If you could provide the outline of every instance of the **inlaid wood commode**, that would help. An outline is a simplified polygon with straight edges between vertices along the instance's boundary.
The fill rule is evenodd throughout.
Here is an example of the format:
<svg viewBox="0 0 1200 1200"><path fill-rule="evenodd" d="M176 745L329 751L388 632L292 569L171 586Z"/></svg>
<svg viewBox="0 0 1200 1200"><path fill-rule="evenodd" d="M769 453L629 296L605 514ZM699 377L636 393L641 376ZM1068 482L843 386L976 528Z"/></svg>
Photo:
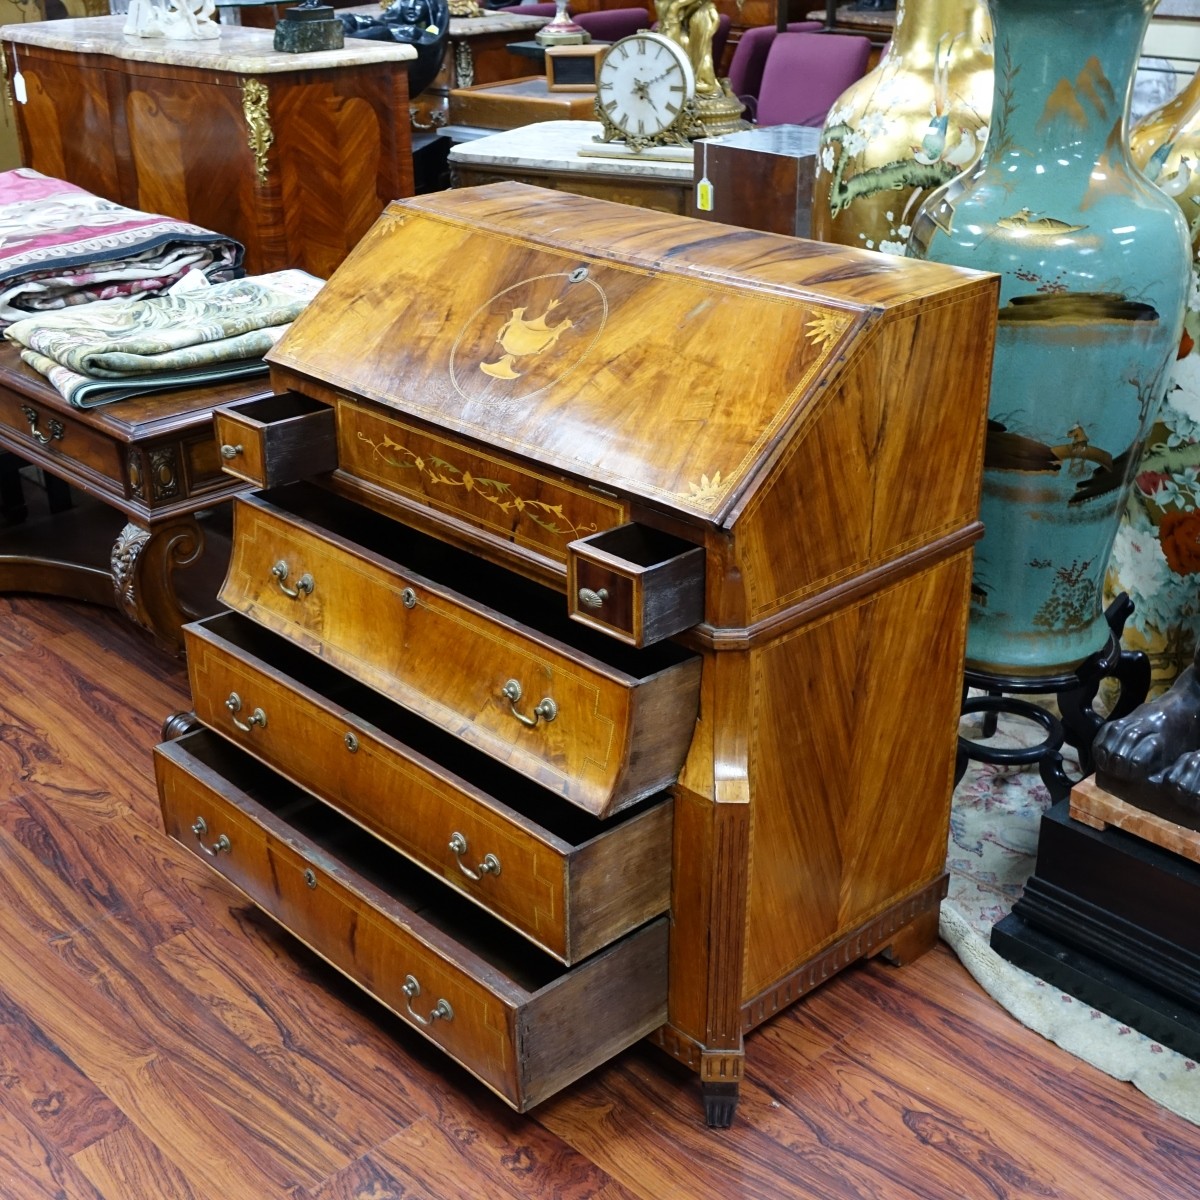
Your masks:
<svg viewBox="0 0 1200 1200"><path fill-rule="evenodd" d="M941 896L996 296L993 277L504 183L393 203L270 355L275 398L218 410L217 431L229 468L264 487L237 498L225 615L188 627L189 668L198 727L158 747L156 762L166 828L285 926L522 1111L645 1035L700 1074L710 1125L732 1120L748 1031L852 960L883 951L901 961L932 944Z"/></svg>
<svg viewBox="0 0 1200 1200"><path fill-rule="evenodd" d="M325 279L364 235L389 201L414 192L406 65L416 55L413 46L350 38L342 49L301 54L275 53L272 31L221 24L217 39L198 41L125 37L123 15L5 25L0 34L8 79L20 77L23 100L15 108L23 164L129 207L186 220L240 240L246 247L245 266L252 275L297 266Z"/></svg>

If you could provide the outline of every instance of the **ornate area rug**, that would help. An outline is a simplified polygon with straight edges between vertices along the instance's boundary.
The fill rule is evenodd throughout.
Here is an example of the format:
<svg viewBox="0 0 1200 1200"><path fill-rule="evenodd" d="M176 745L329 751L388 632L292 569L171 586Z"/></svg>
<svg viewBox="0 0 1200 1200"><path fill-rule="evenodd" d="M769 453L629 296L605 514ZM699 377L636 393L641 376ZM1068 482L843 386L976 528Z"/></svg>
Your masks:
<svg viewBox="0 0 1200 1200"><path fill-rule="evenodd" d="M1052 802L1034 767L1025 769L972 763L954 794L948 852L949 892L941 907L940 933L979 984L1020 1022L1110 1075L1130 1082L1155 1101L1196 1124L1200 1124L1200 1065L1010 964L989 948L990 927L1009 913L1034 866L1040 818ZM993 744L1016 745L1037 740L1018 723L1003 720ZM961 728L965 737L979 736L967 719ZM1075 763L1067 762L1068 771L1075 777Z"/></svg>

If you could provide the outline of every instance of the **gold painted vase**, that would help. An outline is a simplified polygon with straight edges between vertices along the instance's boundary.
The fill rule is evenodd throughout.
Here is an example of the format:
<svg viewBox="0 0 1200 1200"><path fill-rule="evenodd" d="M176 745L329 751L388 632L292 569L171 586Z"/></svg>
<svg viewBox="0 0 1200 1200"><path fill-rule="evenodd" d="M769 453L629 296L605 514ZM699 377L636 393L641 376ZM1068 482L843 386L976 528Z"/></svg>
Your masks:
<svg viewBox="0 0 1200 1200"><path fill-rule="evenodd" d="M813 186L812 236L819 240L904 254L911 219L924 196L977 161L986 137L993 92L991 22L983 0L898 0L892 40L877 66L843 93L832 107L823 128Z"/></svg>
<svg viewBox="0 0 1200 1200"><path fill-rule="evenodd" d="M1200 297L1194 284L1187 301L1181 348L1162 407L1147 440L1113 550L1106 582L1108 596L1127 591L1136 606L1122 636L1126 648L1147 652L1152 666L1152 695L1163 691L1192 660L1200 633ZM1179 206L1190 230L1193 262L1200 251L1200 71L1180 94L1141 120L1130 136L1131 158Z"/></svg>

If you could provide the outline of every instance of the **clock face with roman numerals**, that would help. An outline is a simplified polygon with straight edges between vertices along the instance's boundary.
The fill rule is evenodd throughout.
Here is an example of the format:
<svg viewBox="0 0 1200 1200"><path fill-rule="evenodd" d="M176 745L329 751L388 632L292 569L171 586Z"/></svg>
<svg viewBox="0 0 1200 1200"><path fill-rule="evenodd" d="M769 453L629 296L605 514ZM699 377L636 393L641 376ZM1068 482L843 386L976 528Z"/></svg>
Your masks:
<svg viewBox="0 0 1200 1200"><path fill-rule="evenodd" d="M651 32L640 32L616 42L605 56L597 77L597 114L633 144L659 137L675 124L684 110L685 103L695 94L695 78L689 59L681 47L663 35Z"/></svg>

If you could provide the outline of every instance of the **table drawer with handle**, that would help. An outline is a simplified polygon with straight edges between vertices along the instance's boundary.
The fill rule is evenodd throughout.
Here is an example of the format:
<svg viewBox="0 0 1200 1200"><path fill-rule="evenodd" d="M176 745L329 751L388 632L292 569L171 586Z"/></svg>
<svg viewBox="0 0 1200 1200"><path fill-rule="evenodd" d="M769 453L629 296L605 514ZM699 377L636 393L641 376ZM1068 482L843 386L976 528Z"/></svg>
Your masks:
<svg viewBox="0 0 1200 1200"><path fill-rule="evenodd" d="M296 937L371 994L522 1112L658 1027L666 1018L667 920L659 917L573 969L564 967L346 819L210 731L201 730L156 748L155 765L166 833L213 868Z"/></svg>

